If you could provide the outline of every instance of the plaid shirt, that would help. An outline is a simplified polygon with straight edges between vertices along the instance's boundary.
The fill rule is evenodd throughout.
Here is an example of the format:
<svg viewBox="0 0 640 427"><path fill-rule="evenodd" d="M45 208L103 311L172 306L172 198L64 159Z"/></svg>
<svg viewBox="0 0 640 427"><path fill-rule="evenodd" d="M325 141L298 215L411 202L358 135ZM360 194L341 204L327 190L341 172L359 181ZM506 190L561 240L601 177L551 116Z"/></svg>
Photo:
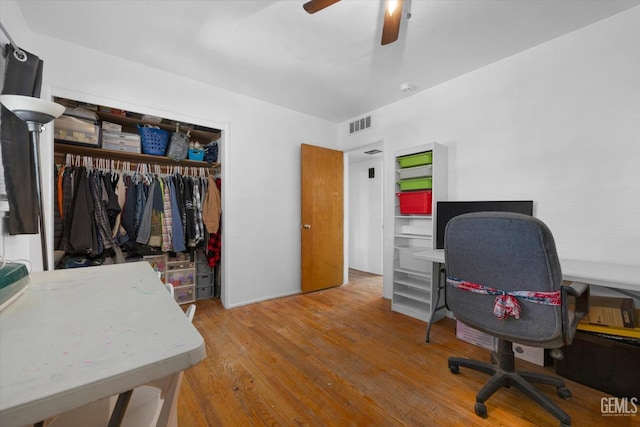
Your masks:
<svg viewBox="0 0 640 427"><path fill-rule="evenodd" d="M174 250L173 242L172 229L172 214L171 199L170 194L169 187L165 181L160 180L161 187L163 192L163 204L162 227L162 251L167 252Z"/></svg>

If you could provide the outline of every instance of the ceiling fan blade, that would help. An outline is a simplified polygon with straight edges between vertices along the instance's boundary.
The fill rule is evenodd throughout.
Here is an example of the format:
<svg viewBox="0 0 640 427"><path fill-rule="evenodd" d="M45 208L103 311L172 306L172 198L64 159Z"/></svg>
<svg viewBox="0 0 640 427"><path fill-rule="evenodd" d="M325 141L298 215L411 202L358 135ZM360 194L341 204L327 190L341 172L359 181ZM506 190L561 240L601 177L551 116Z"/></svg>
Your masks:
<svg viewBox="0 0 640 427"><path fill-rule="evenodd" d="M402 15L402 6L403 0L397 0L395 9L391 11L388 9L389 0L385 8L381 44L384 45L391 43L397 40L399 35L400 24Z"/></svg>
<svg viewBox="0 0 640 427"><path fill-rule="evenodd" d="M341 0L310 0L303 5L303 8L310 14L312 14L340 1Z"/></svg>

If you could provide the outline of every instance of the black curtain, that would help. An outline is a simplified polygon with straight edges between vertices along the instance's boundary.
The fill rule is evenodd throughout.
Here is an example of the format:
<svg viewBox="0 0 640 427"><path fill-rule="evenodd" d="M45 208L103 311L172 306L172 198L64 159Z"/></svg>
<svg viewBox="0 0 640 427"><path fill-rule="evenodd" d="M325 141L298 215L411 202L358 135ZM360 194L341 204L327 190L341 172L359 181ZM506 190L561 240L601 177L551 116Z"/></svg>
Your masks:
<svg viewBox="0 0 640 427"><path fill-rule="evenodd" d="M33 157L32 146L26 123L2 106L1 115L0 138L6 188L10 211L9 216L9 234L38 234L38 206L36 191L35 172L33 168ZM6 66L2 94L10 94L39 97L41 88L43 63L37 56L25 51L27 58L24 62L17 59L12 45L6 45L5 52L5 60Z"/></svg>

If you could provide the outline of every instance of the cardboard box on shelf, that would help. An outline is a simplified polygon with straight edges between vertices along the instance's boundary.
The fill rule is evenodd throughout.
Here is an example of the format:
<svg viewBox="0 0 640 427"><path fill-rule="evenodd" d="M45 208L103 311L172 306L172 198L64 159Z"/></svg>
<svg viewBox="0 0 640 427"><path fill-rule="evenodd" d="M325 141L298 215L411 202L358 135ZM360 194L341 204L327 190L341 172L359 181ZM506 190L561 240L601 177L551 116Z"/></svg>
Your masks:
<svg viewBox="0 0 640 427"><path fill-rule="evenodd" d="M638 339L640 340L640 309L635 309L635 318L636 324L635 328L616 327L612 326L600 325L589 323L582 321L578 324L578 330L586 331L610 335L614 336Z"/></svg>
<svg viewBox="0 0 640 427"><path fill-rule="evenodd" d="M581 322L592 324L615 327L635 328L634 300L631 298L624 298L597 296L591 296L589 301L590 305L589 314Z"/></svg>

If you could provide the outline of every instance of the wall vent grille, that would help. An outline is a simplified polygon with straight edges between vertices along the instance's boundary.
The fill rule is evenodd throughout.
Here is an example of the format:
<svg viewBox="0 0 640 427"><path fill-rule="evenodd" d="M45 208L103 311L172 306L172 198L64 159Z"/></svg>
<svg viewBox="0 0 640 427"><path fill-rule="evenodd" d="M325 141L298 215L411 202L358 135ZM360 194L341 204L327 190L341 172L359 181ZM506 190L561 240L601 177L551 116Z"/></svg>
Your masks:
<svg viewBox="0 0 640 427"><path fill-rule="evenodd" d="M361 118L349 123L349 134L353 134L369 128L371 127L371 116L368 116Z"/></svg>

